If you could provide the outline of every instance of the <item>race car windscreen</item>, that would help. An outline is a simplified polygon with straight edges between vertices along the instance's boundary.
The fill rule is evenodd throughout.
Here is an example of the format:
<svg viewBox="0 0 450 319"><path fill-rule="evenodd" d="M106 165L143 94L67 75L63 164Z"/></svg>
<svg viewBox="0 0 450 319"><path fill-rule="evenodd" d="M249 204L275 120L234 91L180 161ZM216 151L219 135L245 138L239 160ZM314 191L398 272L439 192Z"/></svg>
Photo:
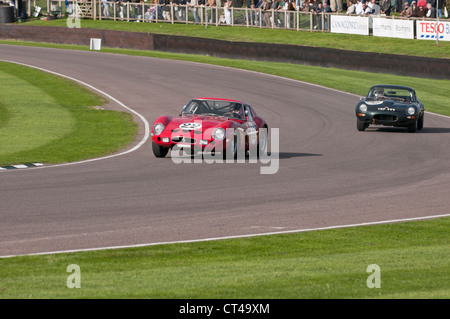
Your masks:
<svg viewBox="0 0 450 319"><path fill-rule="evenodd" d="M373 87L370 91L367 98L373 100L378 100L391 99L396 101L409 103L414 101L414 93L409 90L401 88L379 87Z"/></svg>
<svg viewBox="0 0 450 319"><path fill-rule="evenodd" d="M213 116L230 117L228 118L244 119L244 113L242 104L237 102L217 100L201 100L193 99L183 108L182 114L187 114Z"/></svg>

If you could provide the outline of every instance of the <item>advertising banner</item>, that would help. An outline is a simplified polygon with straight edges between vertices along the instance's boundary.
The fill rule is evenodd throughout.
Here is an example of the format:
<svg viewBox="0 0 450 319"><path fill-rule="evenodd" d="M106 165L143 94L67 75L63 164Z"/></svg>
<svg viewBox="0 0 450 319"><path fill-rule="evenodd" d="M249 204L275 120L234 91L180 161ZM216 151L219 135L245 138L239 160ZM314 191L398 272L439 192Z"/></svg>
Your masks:
<svg viewBox="0 0 450 319"><path fill-rule="evenodd" d="M438 41L450 41L450 22L443 21L439 21L439 24L435 21L422 21L416 20L416 27L417 39L432 40L436 40L438 35Z"/></svg>
<svg viewBox="0 0 450 319"><path fill-rule="evenodd" d="M360 35L369 35L369 19L366 17L357 17L347 16L331 15L331 25L330 32L335 33L357 34Z"/></svg>
<svg viewBox="0 0 450 319"><path fill-rule="evenodd" d="M373 36L387 37L400 38L410 39L414 39L414 22L411 20L401 20L395 19L377 18L373 18Z"/></svg>

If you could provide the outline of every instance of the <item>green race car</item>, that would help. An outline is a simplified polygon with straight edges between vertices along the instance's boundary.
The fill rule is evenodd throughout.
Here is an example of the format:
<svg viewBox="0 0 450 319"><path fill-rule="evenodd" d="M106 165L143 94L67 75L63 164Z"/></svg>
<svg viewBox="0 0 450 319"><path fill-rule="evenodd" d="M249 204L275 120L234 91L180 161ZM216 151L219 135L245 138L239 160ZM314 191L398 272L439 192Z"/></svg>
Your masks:
<svg viewBox="0 0 450 319"><path fill-rule="evenodd" d="M422 102L418 100L415 90L409 87L396 85L377 85L371 87L366 97L361 99L356 106L355 111L357 119L357 127L358 131L363 131L371 125L379 125L399 127L406 127L408 131L412 133L422 129L424 124L424 106Z"/></svg>

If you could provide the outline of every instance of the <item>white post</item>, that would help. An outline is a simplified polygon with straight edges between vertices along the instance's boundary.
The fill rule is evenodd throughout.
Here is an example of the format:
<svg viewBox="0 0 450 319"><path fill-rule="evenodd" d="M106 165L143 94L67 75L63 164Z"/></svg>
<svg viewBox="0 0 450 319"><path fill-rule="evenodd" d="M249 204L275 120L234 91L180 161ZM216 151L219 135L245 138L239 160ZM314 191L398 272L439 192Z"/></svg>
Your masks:
<svg viewBox="0 0 450 319"><path fill-rule="evenodd" d="M437 0L436 3L436 11L435 9L436 13L436 45L439 46L439 15L438 11L439 5L439 0Z"/></svg>

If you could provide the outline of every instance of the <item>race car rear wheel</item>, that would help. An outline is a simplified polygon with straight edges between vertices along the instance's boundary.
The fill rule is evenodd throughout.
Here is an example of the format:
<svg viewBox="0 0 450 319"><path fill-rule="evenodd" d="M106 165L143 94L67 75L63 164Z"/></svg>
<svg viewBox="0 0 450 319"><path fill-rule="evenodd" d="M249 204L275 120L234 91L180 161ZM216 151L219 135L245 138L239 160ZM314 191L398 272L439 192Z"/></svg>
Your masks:
<svg viewBox="0 0 450 319"><path fill-rule="evenodd" d="M169 150L170 149L159 145L154 142L152 142L152 149L155 156L156 157L161 158L166 156Z"/></svg>

